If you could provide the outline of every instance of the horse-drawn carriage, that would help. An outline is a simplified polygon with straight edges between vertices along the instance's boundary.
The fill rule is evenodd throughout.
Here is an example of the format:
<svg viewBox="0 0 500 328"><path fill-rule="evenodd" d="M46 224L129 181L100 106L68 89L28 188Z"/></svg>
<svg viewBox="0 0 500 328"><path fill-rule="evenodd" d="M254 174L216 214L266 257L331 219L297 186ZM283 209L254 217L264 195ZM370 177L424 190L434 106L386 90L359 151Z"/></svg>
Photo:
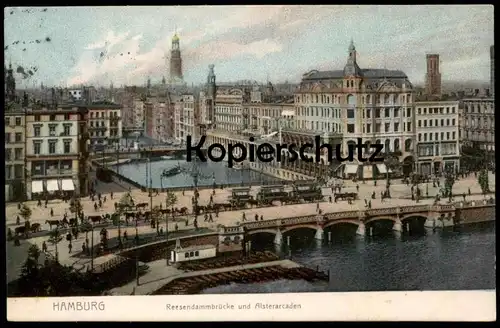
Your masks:
<svg viewBox="0 0 500 328"><path fill-rule="evenodd" d="M284 191L284 186L282 185L277 185L275 186L265 186L261 187L261 188L257 195L257 203L260 204L267 204L271 205L273 201L282 201L290 197L288 193Z"/></svg>
<svg viewBox="0 0 500 328"><path fill-rule="evenodd" d="M293 199L299 200L303 200L307 202L318 201L323 199L322 191L320 186L317 182L313 181L296 181L293 185L293 190L290 196Z"/></svg>

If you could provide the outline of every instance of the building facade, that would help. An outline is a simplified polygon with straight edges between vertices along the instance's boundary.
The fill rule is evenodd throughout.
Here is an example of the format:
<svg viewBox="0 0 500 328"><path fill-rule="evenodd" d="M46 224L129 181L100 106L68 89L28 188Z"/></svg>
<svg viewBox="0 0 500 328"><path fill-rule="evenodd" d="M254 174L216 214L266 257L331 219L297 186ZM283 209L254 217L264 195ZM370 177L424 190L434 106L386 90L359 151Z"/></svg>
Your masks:
<svg viewBox="0 0 500 328"><path fill-rule="evenodd" d="M89 118L88 108L70 105L55 107L34 107L26 109L26 190L28 199L57 197L62 193L81 195L86 195L88 191L88 139L87 122Z"/></svg>
<svg viewBox="0 0 500 328"><path fill-rule="evenodd" d="M90 136L91 146L100 145L106 146L119 144L120 140L122 137L122 107L119 105L107 102L101 102L99 103L94 103L87 106L89 110L89 122L88 129Z"/></svg>
<svg viewBox="0 0 500 328"><path fill-rule="evenodd" d="M492 94L494 95L495 89L495 79L494 60L494 45L493 45L491 46L490 47L490 89Z"/></svg>
<svg viewBox="0 0 500 328"><path fill-rule="evenodd" d="M164 97L154 97L148 98L145 104L145 134L152 139L164 142L173 138L174 136L174 105L169 94Z"/></svg>
<svg viewBox="0 0 500 328"><path fill-rule="evenodd" d="M14 106L4 112L5 130L5 201L18 200L23 200L25 195L25 145L26 141L25 128L25 114L23 109L19 106Z"/></svg>
<svg viewBox="0 0 500 328"><path fill-rule="evenodd" d="M439 69L440 63L439 54L428 54L426 57L427 68L427 72L425 78L425 91L427 95L432 96L440 97L442 92L441 87L441 78L440 67Z"/></svg>
<svg viewBox="0 0 500 328"><path fill-rule="evenodd" d="M494 104L494 98L490 97L484 97L480 98L468 98L463 100L464 106L463 118L464 122L463 138L465 144L472 148L478 149L484 151L488 157L494 158L495 150L495 127Z"/></svg>
<svg viewBox="0 0 500 328"><path fill-rule="evenodd" d="M294 138L302 143L316 135L323 135L329 140L334 140L340 143L343 155L347 155L348 147L357 143L357 138L361 138L367 146L372 143L384 145L383 151L396 157L403 165L405 173L411 172L415 162L414 146L415 142L415 118L413 104L413 86L404 72L396 70L376 69L361 69L357 63L357 53L354 45L351 41L348 51L347 62L343 70L329 71L321 71L314 70L303 75L301 83L295 94L295 108L296 128L301 131ZM368 165L362 169L358 167L359 163L355 159L355 163L342 165L336 167L337 163L329 163L330 169L343 176L347 174L369 178L373 177L372 167ZM307 163L308 170L317 170ZM369 155L371 151L368 147L364 154Z"/></svg>
<svg viewBox="0 0 500 328"><path fill-rule="evenodd" d="M459 101L427 101L425 102L415 102L416 115L417 153L418 160L417 165L417 172L426 175L439 175L445 170L453 170L453 172L458 172L460 168L460 145L459 132L460 128L459 123Z"/></svg>

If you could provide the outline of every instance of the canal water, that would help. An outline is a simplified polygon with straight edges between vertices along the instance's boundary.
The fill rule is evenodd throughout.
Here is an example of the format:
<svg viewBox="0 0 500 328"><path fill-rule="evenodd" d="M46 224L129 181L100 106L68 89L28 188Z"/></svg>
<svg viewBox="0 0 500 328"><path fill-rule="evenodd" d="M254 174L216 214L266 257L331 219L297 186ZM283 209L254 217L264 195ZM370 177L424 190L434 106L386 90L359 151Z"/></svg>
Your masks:
<svg viewBox="0 0 500 328"><path fill-rule="evenodd" d="M168 188L169 186L182 187L192 187L194 184L192 176L186 173L182 173L162 179L159 178L163 170L173 168L179 165L189 171L193 171L193 163L188 163L184 158L179 160L170 159L160 160L154 160L149 164L146 162L135 162L111 167L111 169L121 175L125 176L143 186L147 186L147 177L150 169L152 173L151 183L153 188ZM272 181L277 181L277 179L258 172L245 169L238 170L233 168L228 168L225 163L206 161L208 162L196 162L197 170L200 174L198 181L198 186L211 186L214 182L217 184L234 184L252 182L259 182L268 183Z"/></svg>
<svg viewBox="0 0 500 328"><path fill-rule="evenodd" d="M311 283L304 281L279 280L270 282L250 284L231 284L203 290L203 294L240 293L318 292L425 290L454 290L495 289L495 230L493 222L484 225L464 227L459 231L428 231L424 234L410 237L391 235L363 239L346 230L332 231L332 242L319 242L312 238L314 234L300 229L290 239L290 246L283 245L276 250L271 238L252 241L252 249L267 249L276 251L285 256L291 252L292 260L311 268L318 268L323 271L330 270L331 274L330 282ZM285 234L284 241L285 245L287 238Z"/></svg>

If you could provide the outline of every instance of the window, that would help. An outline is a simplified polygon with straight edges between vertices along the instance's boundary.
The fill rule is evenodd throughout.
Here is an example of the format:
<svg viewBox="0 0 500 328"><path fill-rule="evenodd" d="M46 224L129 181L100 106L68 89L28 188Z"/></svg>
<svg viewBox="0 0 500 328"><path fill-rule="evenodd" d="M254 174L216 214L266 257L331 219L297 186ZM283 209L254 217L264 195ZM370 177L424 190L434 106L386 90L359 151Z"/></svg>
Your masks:
<svg viewBox="0 0 500 328"><path fill-rule="evenodd" d="M49 136L53 136L52 137L56 136L56 125L54 124L50 124L49 127Z"/></svg>
<svg viewBox="0 0 500 328"><path fill-rule="evenodd" d="M421 121L422 120L418 120L418 127L421 127L422 126Z"/></svg>
<svg viewBox="0 0 500 328"><path fill-rule="evenodd" d="M55 154L56 152L56 142L58 141L54 140L49 140L49 154Z"/></svg>
<svg viewBox="0 0 500 328"><path fill-rule="evenodd" d="M441 126L444 126L444 119L441 119Z"/></svg>
<svg viewBox="0 0 500 328"><path fill-rule="evenodd" d="M400 123L396 122L394 124L394 132L399 132L399 124Z"/></svg>
<svg viewBox="0 0 500 328"><path fill-rule="evenodd" d="M453 140L456 139L456 132L452 132L452 138Z"/></svg>
<svg viewBox="0 0 500 328"><path fill-rule="evenodd" d="M439 133L436 132L434 137L436 142L437 140L438 142L439 137L438 139L439 135Z"/></svg>
<svg viewBox="0 0 500 328"><path fill-rule="evenodd" d="M444 132L441 132L440 137L441 140L444 140Z"/></svg>
<svg viewBox="0 0 500 328"><path fill-rule="evenodd" d="M366 127L366 133L371 133L371 124L367 124Z"/></svg>
<svg viewBox="0 0 500 328"><path fill-rule="evenodd" d="M11 171L12 173L12 166L10 165L6 165L5 168L5 177L6 179L10 179L12 176Z"/></svg>
<svg viewBox="0 0 500 328"><path fill-rule="evenodd" d="M388 118L390 117L390 109L389 108L385 108L385 117Z"/></svg>
<svg viewBox="0 0 500 328"><path fill-rule="evenodd" d="M21 148L15 148L14 152L14 156L15 160L20 160L22 159L22 155L23 149Z"/></svg>
<svg viewBox="0 0 500 328"><path fill-rule="evenodd" d="M427 120L424 120L423 123L424 123L424 127L427 127Z"/></svg>
<svg viewBox="0 0 500 328"><path fill-rule="evenodd" d="M34 115L34 121L36 122L40 122L41 120L41 116L39 115Z"/></svg>
<svg viewBox="0 0 500 328"><path fill-rule="evenodd" d="M424 142L428 141L427 140L427 133L424 133Z"/></svg>
<svg viewBox="0 0 500 328"><path fill-rule="evenodd" d="M409 132L412 132L412 123L411 122L407 122L407 130L405 131Z"/></svg>
<svg viewBox="0 0 500 328"><path fill-rule="evenodd" d="M185 254L185 258L189 258L189 254L187 251Z"/></svg>
<svg viewBox="0 0 500 328"><path fill-rule="evenodd" d="M454 119L452 119L452 126L455 126L456 120Z"/></svg>
<svg viewBox="0 0 500 328"><path fill-rule="evenodd" d="M355 115L354 113L354 109L347 109L347 118L350 119L354 119Z"/></svg>
<svg viewBox="0 0 500 328"><path fill-rule="evenodd" d="M371 118L371 109L367 109L366 112L366 118Z"/></svg>
<svg viewBox="0 0 500 328"><path fill-rule="evenodd" d="M407 108L407 113L406 117L409 117L407 118L411 117L411 108Z"/></svg>
<svg viewBox="0 0 500 328"><path fill-rule="evenodd" d="M19 133L15 133L15 142L18 143L22 142L22 133L18 132Z"/></svg>
<svg viewBox="0 0 500 328"><path fill-rule="evenodd" d="M399 108L394 108L394 117L399 117Z"/></svg>
<svg viewBox="0 0 500 328"><path fill-rule="evenodd" d="M447 132L446 135L446 139L449 140L450 138L450 132Z"/></svg>
<svg viewBox="0 0 500 328"><path fill-rule="evenodd" d="M432 141L433 139L433 134L431 133L429 133L429 141Z"/></svg>
<svg viewBox="0 0 500 328"><path fill-rule="evenodd" d="M451 110L452 110L452 114L455 114L455 110L456 111L455 107L452 107Z"/></svg>
<svg viewBox="0 0 500 328"><path fill-rule="evenodd" d="M376 123L375 126L375 131L373 132L377 133L381 132L381 125L380 123Z"/></svg>
<svg viewBox="0 0 500 328"><path fill-rule="evenodd" d="M21 117L16 117L15 120L15 125L17 126L21 126L21 120L22 122Z"/></svg>
<svg viewBox="0 0 500 328"><path fill-rule="evenodd" d="M34 126L34 136L36 137L40 137L41 135L41 127L39 126Z"/></svg>
<svg viewBox="0 0 500 328"><path fill-rule="evenodd" d="M5 151L5 161L11 161L12 153L12 149L8 148L6 148Z"/></svg>
<svg viewBox="0 0 500 328"><path fill-rule="evenodd" d="M199 251L195 251L195 256L199 256Z"/></svg>
<svg viewBox="0 0 500 328"><path fill-rule="evenodd" d="M14 167L14 177L17 178L22 178L24 174L23 165L21 164L15 164Z"/></svg>
<svg viewBox="0 0 500 328"><path fill-rule="evenodd" d="M383 131L388 132L390 131L390 123L385 123L385 130Z"/></svg>
<svg viewBox="0 0 500 328"><path fill-rule="evenodd" d="M39 155L41 152L41 142L39 141L34 141L33 144L33 151L35 155Z"/></svg>
<svg viewBox="0 0 500 328"><path fill-rule="evenodd" d="M71 125L69 124L65 124L64 126L64 130L63 134L66 136L69 136L71 133Z"/></svg>
<svg viewBox="0 0 500 328"><path fill-rule="evenodd" d="M378 107L375 111L375 118L380 118L381 116L381 109L379 108Z"/></svg>
<svg viewBox="0 0 500 328"><path fill-rule="evenodd" d="M418 141L421 141L422 139L422 135L420 134L418 134Z"/></svg>
<svg viewBox="0 0 500 328"><path fill-rule="evenodd" d="M11 138L11 134L9 133L5 133L5 143L8 143L6 144L10 143Z"/></svg>
<svg viewBox="0 0 500 328"><path fill-rule="evenodd" d="M64 142L64 153L67 154L71 152L71 140L66 140L62 141Z"/></svg>
<svg viewBox="0 0 500 328"><path fill-rule="evenodd" d="M9 126L10 124L10 117L6 117L4 118L5 126Z"/></svg>
<svg viewBox="0 0 500 328"><path fill-rule="evenodd" d="M189 257L193 257L194 256L194 252L192 250L189 254Z"/></svg>
<svg viewBox="0 0 500 328"><path fill-rule="evenodd" d="M347 124L347 133L355 133L355 124Z"/></svg>
<svg viewBox="0 0 500 328"><path fill-rule="evenodd" d="M64 114L64 119L65 121L69 121L70 119L70 114Z"/></svg>
<svg viewBox="0 0 500 328"><path fill-rule="evenodd" d="M450 125L450 121L448 118L446 121L446 126L449 126Z"/></svg>
<svg viewBox="0 0 500 328"><path fill-rule="evenodd" d="M426 115L427 113L427 108L424 108L423 110L423 114Z"/></svg>
<svg viewBox="0 0 500 328"><path fill-rule="evenodd" d="M429 120L429 127L432 127L433 125L433 120Z"/></svg>
<svg viewBox="0 0 500 328"><path fill-rule="evenodd" d="M416 109L418 110L418 113L420 116L421 112L421 108Z"/></svg>

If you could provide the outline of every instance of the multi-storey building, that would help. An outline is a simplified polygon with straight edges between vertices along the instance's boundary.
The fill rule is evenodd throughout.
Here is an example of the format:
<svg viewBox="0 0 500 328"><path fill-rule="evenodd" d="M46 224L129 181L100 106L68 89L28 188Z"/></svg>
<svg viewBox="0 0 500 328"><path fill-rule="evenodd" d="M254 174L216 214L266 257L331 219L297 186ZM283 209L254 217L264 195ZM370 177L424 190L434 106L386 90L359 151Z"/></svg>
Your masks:
<svg viewBox="0 0 500 328"><path fill-rule="evenodd" d="M464 106L463 118L464 122L464 129L462 135L465 144L472 148L484 151L485 155L493 159L495 154L495 127L494 104L494 97L482 97L480 98L468 98L463 100Z"/></svg>
<svg viewBox="0 0 500 328"><path fill-rule="evenodd" d="M67 105L26 108L26 179L27 199L33 199L40 197L52 197L61 193L72 193L78 195L85 195L88 191L88 151L87 147L89 134L87 130L88 108L74 104Z"/></svg>
<svg viewBox="0 0 500 328"><path fill-rule="evenodd" d="M490 47L490 89L493 95L494 95L495 86L495 82L494 59L494 45L493 45L491 46Z"/></svg>
<svg viewBox="0 0 500 328"><path fill-rule="evenodd" d="M175 138L177 141L181 141L185 140L186 136L184 133L184 120L183 116L184 112L184 106L182 97L175 97L174 104L174 134Z"/></svg>
<svg viewBox="0 0 500 328"><path fill-rule="evenodd" d="M182 142L185 142L187 136L191 136L195 141L198 137L197 128L198 122L197 120L198 116L198 112L199 104L197 100L194 95L190 94L184 94L177 100L174 106L175 116L176 135L176 139Z"/></svg>
<svg viewBox="0 0 500 328"><path fill-rule="evenodd" d="M427 175L440 175L445 170L452 170L456 173L460 167L460 151L459 128L459 101L425 101L415 103L416 117L417 151L418 160L417 165L417 172Z"/></svg>
<svg viewBox="0 0 500 328"><path fill-rule="evenodd" d="M169 92L164 96L157 96L148 98L145 104L145 134L152 139L164 142L172 138L174 133L174 107Z"/></svg>
<svg viewBox="0 0 500 328"><path fill-rule="evenodd" d="M8 107L4 113L5 129L5 200L7 201L24 199L25 195L25 113L21 106L15 105Z"/></svg>
<svg viewBox="0 0 500 328"><path fill-rule="evenodd" d="M413 105L413 86L404 72L396 70L378 69L361 69L357 63L357 53L354 45L351 41L348 51L347 62L343 70L331 71L321 71L314 70L303 75L301 83L295 94L295 109L296 125L302 132L292 137L301 143L312 140L315 135L323 135L329 140L340 141L343 156L347 155L348 145L357 143L357 138L361 138L367 146L372 143L384 144L384 152L397 157L402 164L405 175L412 171L415 161L414 153L415 137L415 119ZM339 170L343 170L343 174L356 174L371 178L373 166L365 165L361 171L358 166L358 162L339 166ZM315 170L312 163L305 163L304 167L311 172ZM380 173L386 173L386 168L382 165L376 165ZM337 170L334 166L329 169ZM300 168L303 163L298 163Z"/></svg>
<svg viewBox="0 0 500 328"><path fill-rule="evenodd" d="M90 136L91 145L101 145L105 146L119 143L122 136L121 107L122 106L104 101L102 102L97 102L87 106L89 110L89 122L88 129Z"/></svg>
<svg viewBox="0 0 500 328"><path fill-rule="evenodd" d="M245 91L240 88L218 88L216 95L214 111L214 120L217 129L226 131L237 132L242 130L243 124L243 118L242 114Z"/></svg>

